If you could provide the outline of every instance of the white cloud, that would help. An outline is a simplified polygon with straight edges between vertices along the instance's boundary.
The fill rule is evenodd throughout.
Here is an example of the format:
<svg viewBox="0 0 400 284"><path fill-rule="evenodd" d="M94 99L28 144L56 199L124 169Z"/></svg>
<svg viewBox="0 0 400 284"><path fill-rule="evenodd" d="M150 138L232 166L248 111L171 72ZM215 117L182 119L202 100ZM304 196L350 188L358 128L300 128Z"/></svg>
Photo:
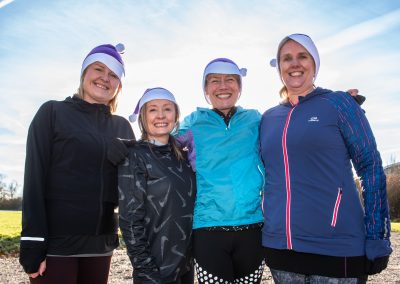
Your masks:
<svg viewBox="0 0 400 284"><path fill-rule="evenodd" d="M400 9L398 9L393 11L375 18L365 21L347 28L318 42L319 48L322 53L327 53L332 52L350 45L358 44L359 42L369 38L386 32L400 25Z"/></svg>
<svg viewBox="0 0 400 284"><path fill-rule="evenodd" d="M0 2L0 8L2 8L9 4L13 2L15 0L3 0L1 1Z"/></svg>

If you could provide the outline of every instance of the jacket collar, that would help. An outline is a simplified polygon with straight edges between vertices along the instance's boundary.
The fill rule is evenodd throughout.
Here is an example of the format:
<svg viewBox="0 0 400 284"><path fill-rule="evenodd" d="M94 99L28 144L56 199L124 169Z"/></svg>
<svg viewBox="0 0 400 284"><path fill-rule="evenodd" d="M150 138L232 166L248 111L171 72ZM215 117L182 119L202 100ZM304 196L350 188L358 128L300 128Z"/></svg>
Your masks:
<svg viewBox="0 0 400 284"><path fill-rule="evenodd" d="M64 102L70 103L77 107L79 110L87 112L99 111L109 115L111 115L111 111L109 106L103 104L93 103L89 103L75 95L71 96L73 97L67 97Z"/></svg>

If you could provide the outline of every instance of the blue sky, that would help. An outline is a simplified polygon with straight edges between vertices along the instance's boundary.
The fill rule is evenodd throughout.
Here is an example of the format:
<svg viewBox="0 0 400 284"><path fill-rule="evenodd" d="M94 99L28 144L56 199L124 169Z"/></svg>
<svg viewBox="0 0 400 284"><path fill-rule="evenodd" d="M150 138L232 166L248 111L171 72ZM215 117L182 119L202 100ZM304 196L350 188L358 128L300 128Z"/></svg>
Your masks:
<svg viewBox="0 0 400 284"><path fill-rule="evenodd" d="M81 64L85 56L94 46L105 43L124 43L126 48L124 56L127 75L123 82L123 93L120 99L118 114L126 117L130 114L144 90L149 87L162 86L172 91L180 104L183 115L189 114L197 106L207 106L202 93L201 85L203 68L212 59L219 57L231 58L248 70L239 104L248 108L255 108L262 112L279 102L278 92L281 83L274 68L269 67L269 60L274 57L278 42L288 34L296 32L309 34L315 41L321 55L321 65L316 85L336 90L344 90L357 87L367 98L364 108L373 130L385 165L394 159L400 162L400 77L397 72L400 59L400 1L385 0L335 1L309 0L302 1L294 0L204 0L194 1L154 0L62 1L0 0L0 173L7 175L7 179L23 183L26 136L29 125L39 106L47 100L61 100L73 94L78 87ZM135 134L140 134L134 124Z"/></svg>

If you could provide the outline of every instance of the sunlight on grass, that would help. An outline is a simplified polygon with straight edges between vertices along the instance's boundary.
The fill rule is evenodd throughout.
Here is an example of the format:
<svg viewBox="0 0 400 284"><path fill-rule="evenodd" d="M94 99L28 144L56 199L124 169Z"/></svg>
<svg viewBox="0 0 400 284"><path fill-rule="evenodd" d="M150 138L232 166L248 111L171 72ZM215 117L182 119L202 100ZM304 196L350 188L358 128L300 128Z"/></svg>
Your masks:
<svg viewBox="0 0 400 284"><path fill-rule="evenodd" d="M0 236L15 237L19 235L21 230L21 218L22 212L20 211L0 211Z"/></svg>
<svg viewBox="0 0 400 284"><path fill-rule="evenodd" d="M392 222L391 225L391 231L394 232L400 232L400 222Z"/></svg>

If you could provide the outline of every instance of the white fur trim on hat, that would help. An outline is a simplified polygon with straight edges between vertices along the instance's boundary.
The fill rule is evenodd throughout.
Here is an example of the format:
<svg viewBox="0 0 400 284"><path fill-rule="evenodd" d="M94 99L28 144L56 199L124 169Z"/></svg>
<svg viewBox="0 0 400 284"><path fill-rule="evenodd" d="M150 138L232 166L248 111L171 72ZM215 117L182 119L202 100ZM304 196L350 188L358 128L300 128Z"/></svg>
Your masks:
<svg viewBox="0 0 400 284"><path fill-rule="evenodd" d="M171 92L164 88L158 87L155 88L147 89L139 100L136 106L134 111L129 117L129 121L131 122L135 122L142 107L148 102L157 99L163 99L168 100L176 104L177 104L175 98Z"/></svg>
<svg viewBox="0 0 400 284"><path fill-rule="evenodd" d="M211 74L227 74L238 75L239 77L239 81L240 91L242 87L242 82L241 78L246 76L247 74L247 69L245 68L239 68L236 63L229 59L225 58L218 58L213 60L206 66L206 67L203 73L203 78L202 85L204 94L206 99L208 103L210 103L209 99L206 94L205 91L206 80L208 75Z"/></svg>
<svg viewBox="0 0 400 284"><path fill-rule="evenodd" d="M117 75L120 80L125 73L124 72L124 66L117 60L114 57L104 53L94 53L85 58L85 59L82 65L81 74L82 75L85 69L91 64L98 61L104 64Z"/></svg>

